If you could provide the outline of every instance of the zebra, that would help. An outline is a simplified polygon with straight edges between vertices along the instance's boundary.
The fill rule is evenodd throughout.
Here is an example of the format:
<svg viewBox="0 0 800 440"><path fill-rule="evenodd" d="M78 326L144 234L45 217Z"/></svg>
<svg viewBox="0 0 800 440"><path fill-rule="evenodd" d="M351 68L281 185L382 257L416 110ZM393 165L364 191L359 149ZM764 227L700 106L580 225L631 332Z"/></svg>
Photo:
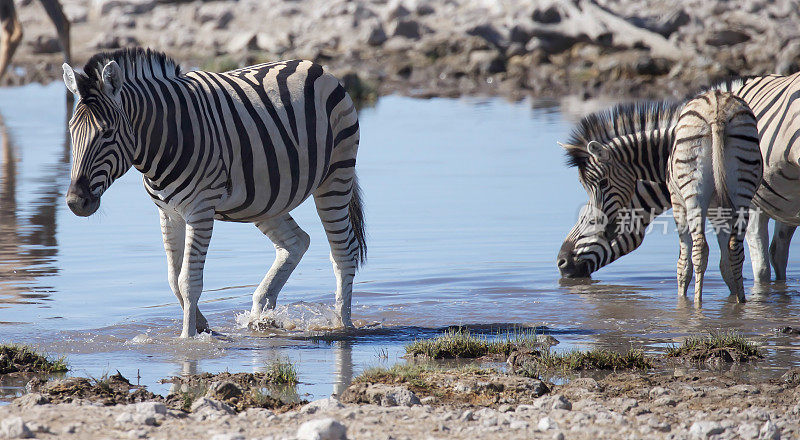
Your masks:
<svg viewBox="0 0 800 440"><path fill-rule="evenodd" d="M366 257L363 205L355 170L360 128L354 103L338 80L312 61L294 60L261 64L221 73L194 71L183 73L176 62L163 53L147 49L137 48L98 53L89 59L81 73L63 64L65 86L79 98L69 124L73 161L66 202L75 215L88 217L98 209L103 192L133 166L143 174L144 187L158 208L168 267L168 283L183 308L182 339L210 329L197 304L203 288L203 268L215 220L252 223L273 242L277 253L273 265L254 292L250 320L258 320L264 308L274 309L279 292L309 246L309 237L291 217L290 211L312 195L329 242L336 283L335 305L338 327L353 327L350 310L354 275Z"/></svg>
<svg viewBox="0 0 800 440"><path fill-rule="evenodd" d="M684 105L675 128L675 139L668 166L668 185L673 208L673 214L680 237L680 251L677 267L678 294L685 298L694 266L695 286L694 299L697 304L701 301L704 274L708 257L708 247L705 237L705 220L709 219L717 236L720 248L720 271L731 293L736 295L739 302L745 302L742 268L744 257L743 244L750 206L762 177L762 162L755 116L744 101L732 94L715 89L699 95Z"/></svg>
<svg viewBox="0 0 800 440"><path fill-rule="evenodd" d="M680 107L674 103L653 101L619 105L584 117L577 125L566 144L558 143L566 150L568 166L578 167L579 179L589 195L589 205L595 209L583 209L583 213L591 213L595 217L587 219L582 215L565 240L559 253L557 265L563 277L585 277L639 246L645 235L627 231L632 229L637 232L641 228L623 228L617 221L617 214L631 205L644 226L669 207L669 194L666 183L667 164L673 133L671 129L676 123ZM619 156L619 162L631 157L639 158L632 166L609 170L609 159ZM667 138L653 144L645 134ZM596 224L606 225L599 232ZM667 208L650 210L651 206ZM608 197L611 202L607 204L603 197Z"/></svg>
<svg viewBox="0 0 800 440"><path fill-rule="evenodd" d="M797 165L800 154L800 121L792 115L800 114L800 72L788 76L774 75L734 78L723 81L708 88L730 92L743 99L752 110L757 120L764 171L762 181L753 199L754 209L750 213L746 237L750 253L755 283L761 283L770 281L770 262L774 268L776 280L785 280L789 245L796 226L800 224L800 193L797 188L800 172ZM588 233L583 219L579 219L561 246L557 259L559 269L563 277L585 277L636 249L642 243L647 227L657 215L672 208L666 181L654 181L638 181L634 189L633 202L628 208L632 210L641 208L645 214L639 218L642 227L624 230L609 240L602 236ZM576 128L567 146L585 150L594 130L614 132L615 128L621 131L633 131L637 116L621 114L613 118L614 108L584 117ZM769 244L768 218L776 219L772 245ZM568 152L568 163L574 162ZM602 124L612 124L605 129Z"/></svg>

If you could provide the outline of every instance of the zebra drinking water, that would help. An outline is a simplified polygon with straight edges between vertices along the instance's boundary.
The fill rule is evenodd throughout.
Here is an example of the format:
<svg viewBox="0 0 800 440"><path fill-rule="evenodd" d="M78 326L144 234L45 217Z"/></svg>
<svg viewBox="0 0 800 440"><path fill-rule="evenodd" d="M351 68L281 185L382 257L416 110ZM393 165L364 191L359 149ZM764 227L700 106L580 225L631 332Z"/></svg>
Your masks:
<svg viewBox="0 0 800 440"><path fill-rule="evenodd" d="M79 97L69 128L73 147L73 163L66 203L77 216L89 216L98 209L103 192L133 166L142 173L145 188L159 209L164 245L167 256L169 284L183 309L182 338L210 329L197 304L203 288L203 267L215 220L252 223L276 245L276 260L253 294L251 319L258 319L264 307L275 308L277 295L309 246L309 238L288 213L312 194L329 241L336 282L336 310L342 326L352 327L350 310L353 279L366 254L363 209L355 172L359 135L358 117L352 101L338 80L313 62L297 60L262 64L222 73L196 71L182 73L177 63L162 53L135 48L96 54L79 73L64 63L64 78L67 88Z"/></svg>
<svg viewBox="0 0 800 440"><path fill-rule="evenodd" d="M720 271L732 295L736 294L739 302L745 301L742 271L744 256L743 243L752 199L762 179L762 161L756 119L745 102L731 93L714 90L701 94L687 102L680 114L675 130L675 139L668 167L668 185L672 201L673 213L680 237L680 253L677 265L678 294L685 297L694 267L695 285L695 302L701 302L703 279L708 257L708 247L705 237L705 220L709 219L717 236L720 248Z"/></svg>
<svg viewBox="0 0 800 440"><path fill-rule="evenodd" d="M731 92L745 101L757 118L764 169L762 182L753 199L754 210L750 214L746 239L749 247L755 282L764 282L770 280L770 262L775 270L776 279L785 280L790 240L800 219L800 119L792 116L800 113L800 72L788 76L772 75L731 79L710 88ZM562 244L557 260L561 275L567 277L584 277L634 250L642 243L647 227L658 214L671 208L671 202L665 180L649 181L636 181L632 202L628 209L642 214L639 218L643 227L621 231L610 240L588 228L585 219L579 219ZM627 133L636 130L636 126L645 120L647 115L624 110L629 104L588 116L582 120L569 143L571 147L586 149L586 143L591 139L583 136L594 131ZM768 218L776 219L773 241L769 247ZM666 125L672 116L664 114ZM638 161L639 157L632 157L631 161Z"/></svg>
<svg viewBox="0 0 800 440"><path fill-rule="evenodd" d="M585 117L577 126L566 144L562 144L567 154L568 164L578 168L579 179L589 195L589 205L594 208L582 212L592 212L597 218L588 220L581 217L565 240L558 257L557 265L564 277L585 277L612 261L636 248L644 237L644 227L656 216L669 207L669 196L666 184L667 165L673 133L671 129L677 121L679 105L665 102L643 102L635 104L623 104ZM632 205L643 227L625 228L617 222L620 212L625 210ZM601 232L591 225L605 223L605 227ZM667 206L667 208L651 210L649 206ZM612 163L625 163L626 166L612 167Z"/></svg>

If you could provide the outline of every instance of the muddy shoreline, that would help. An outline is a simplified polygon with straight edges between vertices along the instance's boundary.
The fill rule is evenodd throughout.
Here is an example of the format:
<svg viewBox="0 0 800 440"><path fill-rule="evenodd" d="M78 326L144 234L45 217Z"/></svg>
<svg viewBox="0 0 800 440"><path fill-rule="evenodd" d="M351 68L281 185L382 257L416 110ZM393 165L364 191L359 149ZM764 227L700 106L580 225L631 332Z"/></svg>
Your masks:
<svg viewBox="0 0 800 440"><path fill-rule="evenodd" d="M581 377L562 385L545 385L536 380L483 371L442 373L437 377L455 399L412 393L405 386L355 382L341 401L329 399L277 409L251 408L238 412L219 400L200 398L188 413L150 398L140 403L105 405L99 401L76 399L70 403L51 403L39 393L27 394L0 408L0 438L18 435L40 438L180 438L251 439L312 438L299 431L303 424L330 418L343 425L349 439L402 438L580 438L796 438L800 433L799 375L796 369L777 380L745 381L736 369L717 372L677 368L670 372L615 372L601 378ZM357 395L372 395L372 402L354 403Z"/></svg>
<svg viewBox="0 0 800 440"><path fill-rule="evenodd" d="M163 50L186 66L221 71L260 62L293 58L313 59L329 67L337 76L356 75L362 86L381 94L398 93L415 96L497 95L517 99L525 97L604 96L616 99L681 97L716 80L733 75L777 73L786 74L797 70L800 62L800 13L791 1L734 0L723 2L684 0L667 4L653 0L582 0L519 2L404 0L301 0L274 4L255 0L194 2L147 0L120 0L108 1L64 0L65 13L72 19L73 63L78 66L96 51L139 45ZM28 2L18 11L26 33L5 83L47 82L61 78L61 59L57 39L38 2Z"/></svg>
<svg viewBox="0 0 800 440"><path fill-rule="evenodd" d="M142 438L291 439L544 438L548 439L645 438L667 439L686 438L754 438L767 439L796 438L800 433L800 368L786 369L780 377L753 373L764 359L757 345L734 334L718 334L688 339L656 356L634 350L615 354L604 350L551 352L554 338L519 332L492 340L464 332L446 332L436 337L407 345L407 362L388 368L366 369L339 396L308 402L291 392L298 379L292 364L277 361L265 373L208 373L163 379L173 384L168 396L157 395L117 374L97 379L74 377L46 380L34 377L26 384L26 393L0 408L0 438ZM441 363L419 350L447 359L457 358L468 363Z"/></svg>

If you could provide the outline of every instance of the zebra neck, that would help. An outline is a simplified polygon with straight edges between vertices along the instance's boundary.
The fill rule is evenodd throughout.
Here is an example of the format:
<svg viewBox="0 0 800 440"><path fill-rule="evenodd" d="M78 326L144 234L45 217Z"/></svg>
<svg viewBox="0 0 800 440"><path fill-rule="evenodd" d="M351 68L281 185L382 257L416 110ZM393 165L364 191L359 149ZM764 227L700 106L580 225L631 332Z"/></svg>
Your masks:
<svg viewBox="0 0 800 440"><path fill-rule="evenodd" d="M659 184L666 183L667 177L667 168L674 138L674 133L671 128L663 129L639 132L632 135L617 145L617 151L624 163L630 165L630 170L638 180Z"/></svg>
<svg viewBox="0 0 800 440"><path fill-rule="evenodd" d="M193 126L193 98L183 81L177 78L136 78L126 83L123 88L123 107L131 124L135 140L133 155L133 166L143 174L147 181L158 187L166 185L165 179L174 171L178 171L187 158L186 147L194 143L194 132L197 127Z"/></svg>

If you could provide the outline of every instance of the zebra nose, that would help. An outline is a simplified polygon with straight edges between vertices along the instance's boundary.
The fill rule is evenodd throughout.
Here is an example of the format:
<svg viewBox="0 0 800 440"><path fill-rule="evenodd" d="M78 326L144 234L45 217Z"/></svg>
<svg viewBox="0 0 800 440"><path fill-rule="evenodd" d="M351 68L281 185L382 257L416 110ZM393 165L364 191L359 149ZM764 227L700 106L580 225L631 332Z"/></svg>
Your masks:
<svg viewBox="0 0 800 440"><path fill-rule="evenodd" d="M85 176L71 182L66 195L66 202L71 211L78 216L88 216L94 213L99 206L99 198L94 196L89 189L89 181Z"/></svg>
<svg viewBox="0 0 800 440"><path fill-rule="evenodd" d="M559 269L564 269L567 267L568 263L567 259L565 258L559 258L557 262L557 265Z"/></svg>

